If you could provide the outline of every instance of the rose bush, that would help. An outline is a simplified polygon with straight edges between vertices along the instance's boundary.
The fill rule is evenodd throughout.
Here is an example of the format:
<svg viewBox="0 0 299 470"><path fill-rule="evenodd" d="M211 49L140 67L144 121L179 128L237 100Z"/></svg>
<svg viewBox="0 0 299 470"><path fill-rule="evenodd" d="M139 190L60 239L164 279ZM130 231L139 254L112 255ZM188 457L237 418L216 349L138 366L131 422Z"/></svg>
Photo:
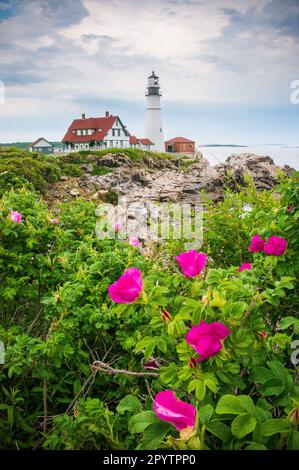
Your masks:
<svg viewBox="0 0 299 470"><path fill-rule="evenodd" d="M94 233L96 221L93 203L79 200L50 210L38 195L25 189L6 192L0 202L0 338L5 346L5 364L0 365L0 448L90 449L299 449L298 419L299 395L296 379L299 368L291 361L292 343L299 331L297 274L298 270L298 174L270 192L258 193L250 185L237 195L228 191L223 202L216 204L206 200L203 246L182 257L186 250L182 241L169 241L143 253L142 245L137 248L124 241L97 239ZM263 243L251 250L252 239L257 233ZM22 216L13 221L10 215L12 211Z"/></svg>

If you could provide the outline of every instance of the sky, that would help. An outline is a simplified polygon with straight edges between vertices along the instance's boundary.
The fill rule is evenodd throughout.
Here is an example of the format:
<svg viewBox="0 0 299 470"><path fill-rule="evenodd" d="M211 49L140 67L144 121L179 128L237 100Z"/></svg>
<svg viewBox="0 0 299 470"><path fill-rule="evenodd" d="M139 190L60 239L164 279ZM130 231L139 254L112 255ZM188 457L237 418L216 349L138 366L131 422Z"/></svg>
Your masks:
<svg viewBox="0 0 299 470"><path fill-rule="evenodd" d="M299 146L299 105L291 102L291 83L299 79L299 0L0 0L0 142L33 141L42 136L49 140L61 140L72 120L84 113L88 116L103 116L106 110L119 116L130 132L144 138L145 96L146 81L153 68L160 78L162 93L162 106L164 133L166 139L181 135L196 140L197 145L215 143L253 145L272 143Z"/></svg>

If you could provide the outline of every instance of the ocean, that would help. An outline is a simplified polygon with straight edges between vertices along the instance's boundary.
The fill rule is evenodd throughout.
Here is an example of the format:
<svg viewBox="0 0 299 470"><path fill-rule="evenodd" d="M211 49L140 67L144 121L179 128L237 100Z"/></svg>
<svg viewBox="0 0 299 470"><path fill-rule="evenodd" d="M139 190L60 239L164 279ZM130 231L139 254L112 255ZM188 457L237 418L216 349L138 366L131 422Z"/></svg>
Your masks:
<svg viewBox="0 0 299 470"><path fill-rule="evenodd" d="M214 166L225 161L227 157L233 154L248 153L253 153L257 155L264 155L272 157L275 163L280 166L289 165L299 171L299 147L291 147L275 145L263 146L241 147L218 146L212 147L198 147L198 150L202 152L203 156L210 162L210 165Z"/></svg>

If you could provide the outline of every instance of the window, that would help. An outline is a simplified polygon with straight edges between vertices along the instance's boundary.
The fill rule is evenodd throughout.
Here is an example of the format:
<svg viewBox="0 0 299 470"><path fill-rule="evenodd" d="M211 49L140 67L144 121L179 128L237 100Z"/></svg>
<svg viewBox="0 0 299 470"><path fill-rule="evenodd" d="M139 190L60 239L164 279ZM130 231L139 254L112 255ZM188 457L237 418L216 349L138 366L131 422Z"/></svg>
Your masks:
<svg viewBox="0 0 299 470"><path fill-rule="evenodd" d="M81 135L81 130L77 130L77 135Z"/></svg>
<svg viewBox="0 0 299 470"><path fill-rule="evenodd" d="M89 144L85 144L85 148L88 149L89 149Z"/></svg>
<svg viewBox="0 0 299 470"><path fill-rule="evenodd" d="M121 135L121 131L122 130L118 129L118 134L119 138Z"/></svg>

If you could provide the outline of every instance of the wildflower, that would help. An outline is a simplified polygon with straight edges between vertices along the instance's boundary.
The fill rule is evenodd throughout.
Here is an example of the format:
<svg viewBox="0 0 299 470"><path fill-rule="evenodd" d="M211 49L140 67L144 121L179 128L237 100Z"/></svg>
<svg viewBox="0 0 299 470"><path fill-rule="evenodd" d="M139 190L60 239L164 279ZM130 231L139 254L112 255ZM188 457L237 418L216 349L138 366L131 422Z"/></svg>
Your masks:
<svg viewBox="0 0 299 470"><path fill-rule="evenodd" d="M130 237L128 241L128 243L132 246L136 247L140 245L140 242L138 238Z"/></svg>
<svg viewBox="0 0 299 470"><path fill-rule="evenodd" d="M60 223L59 219L55 218L51 218L53 219L50 219L50 223L55 225L59 225Z"/></svg>
<svg viewBox="0 0 299 470"><path fill-rule="evenodd" d="M201 361L207 358L216 354L221 350L222 346L221 340L223 340L230 334L230 330L226 326L219 322L215 322L208 324L202 320L199 325L194 327L188 332L186 336L186 340L200 356L197 362Z"/></svg>
<svg viewBox="0 0 299 470"><path fill-rule="evenodd" d="M19 223L18 224L22 222L22 214L16 211L10 211L10 216L11 220L15 223Z"/></svg>
<svg viewBox="0 0 299 470"><path fill-rule="evenodd" d="M281 256L285 253L287 244L287 240L284 238L276 236L271 236L267 242L264 247L264 252L269 255L277 256Z"/></svg>
<svg viewBox="0 0 299 470"><path fill-rule="evenodd" d="M162 420L170 423L174 426L180 431L187 428L194 428L195 422L196 410L194 406L192 405L177 399L174 394L172 390L160 392L155 396L154 406L154 410L158 418Z"/></svg>
<svg viewBox="0 0 299 470"><path fill-rule="evenodd" d="M252 270L252 265L249 263L242 263L241 267L238 268L238 272L241 272L245 270Z"/></svg>
<svg viewBox="0 0 299 470"><path fill-rule="evenodd" d="M250 243L249 250L252 252L259 252L263 251L264 246L266 242L265 243L265 240L260 239L262 238L257 234L251 238L251 245Z"/></svg>
<svg viewBox="0 0 299 470"><path fill-rule="evenodd" d="M115 282L108 287L108 292L110 297L114 302L119 303L133 303L138 297L141 291L143 286L142 281L142 275L140 270L134 267L133 267L126 270L122 276Z"/></svg>
<svg viewBox="0 0 299 470"><path fill-rule="evenodd" d="M119 232L121 229L121 224L118 220L114 225L114 228L115 232Z"/></svg>
<svg viewBox="0 0 299 470"><path fill-rule="evenodd" d="M183 274L187 277L194 277L200 274L205 266L207 261L207 257L205 253L200 253L195 250L191 250L182 253L175 257L182 270Z"/></svg>

